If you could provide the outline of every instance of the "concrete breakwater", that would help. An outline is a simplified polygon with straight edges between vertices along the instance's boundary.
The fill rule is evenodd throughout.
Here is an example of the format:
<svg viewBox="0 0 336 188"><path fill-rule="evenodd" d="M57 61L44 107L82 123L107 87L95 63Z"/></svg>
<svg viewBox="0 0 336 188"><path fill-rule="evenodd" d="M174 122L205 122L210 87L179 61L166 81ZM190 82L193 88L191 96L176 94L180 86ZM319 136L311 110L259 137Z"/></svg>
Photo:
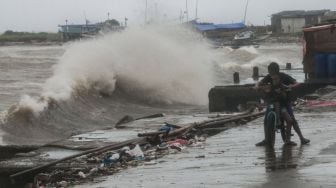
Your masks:
<svg viewBox="0 0 336 188"><path fill-rule="evenodd" d="M253 105L256 103L260 103L260 99L263 97L263 93L259 91L255 91L252 84L248 84L244 85L220 86L213 87L209 92L209 112L234 111L239 111L239 108L245 108L249 106L249 103ZM291 96L293 100L304 97L304 96L312 93L318 89L326 86L329 84L334 84L336 83L321 82L319 83L301 83L298 87L293 89Z"/></svg>

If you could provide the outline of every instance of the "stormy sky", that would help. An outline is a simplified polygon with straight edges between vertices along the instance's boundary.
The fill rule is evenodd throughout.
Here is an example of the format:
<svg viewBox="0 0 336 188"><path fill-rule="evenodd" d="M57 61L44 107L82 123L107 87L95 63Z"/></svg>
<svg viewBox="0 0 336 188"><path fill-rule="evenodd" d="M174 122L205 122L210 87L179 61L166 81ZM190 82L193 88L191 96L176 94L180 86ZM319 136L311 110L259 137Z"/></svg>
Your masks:
<svg viewBox="0 0 336 188"><path fill-rule="evenodd" d="M68 20L68 24L84 24L86 19L93 23L103 21L108 18L114 18L122 22L127 16L129 25L139 25L144 23L145 17L145 5L146 0L0 0L0 33L6 30L23 31L47 31L56 32L59 24L65 24L65 20ZM308 10L325 9L336 10L336 5L335 0L249 0L246 22L248 24L259 25L270 24L270 16L275 13L285 10ZM225 23L238 22L243 20L245 7L247 0L198 0L198 17L202 21L221 23ZM185 11L186 7L186 0L148 0L148 6L147 12L148 20L154 17L163 22L169 23L178 22L180 19L181 12ZM188 4L188 13L189 19L195 18L196 0L187 0ZM183 18L186 20L186 13Z"/></svg>

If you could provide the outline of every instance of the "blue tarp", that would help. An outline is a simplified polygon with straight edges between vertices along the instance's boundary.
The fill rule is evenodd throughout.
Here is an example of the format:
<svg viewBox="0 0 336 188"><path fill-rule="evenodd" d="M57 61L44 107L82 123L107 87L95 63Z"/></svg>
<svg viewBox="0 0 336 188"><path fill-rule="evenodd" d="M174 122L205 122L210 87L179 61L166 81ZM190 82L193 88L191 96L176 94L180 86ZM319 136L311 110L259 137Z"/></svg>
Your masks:
<svg viewBox="0 0 336 188"><path fill-rule="evenodd" d="M216 30L221 29L242 29L246 27L246 25L244 23L240 22L241 23L224 24L219 24L207 23L201 24L203 23L194 23L194 25L198 30L203 32L204 31Z"/></svg>

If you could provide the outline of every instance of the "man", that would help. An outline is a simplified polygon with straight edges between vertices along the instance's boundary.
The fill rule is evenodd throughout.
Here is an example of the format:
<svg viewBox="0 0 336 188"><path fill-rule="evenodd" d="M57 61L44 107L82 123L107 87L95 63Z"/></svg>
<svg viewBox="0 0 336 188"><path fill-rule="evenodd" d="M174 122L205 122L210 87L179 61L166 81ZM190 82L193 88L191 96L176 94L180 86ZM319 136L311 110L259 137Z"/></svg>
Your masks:
<svg viewBox="0 0 336 188"><path fill-rule="evenodd" d="M280 72L280 69L278 64L274 62L273 62L268 66L268 70L269 74L256 84L255 88L258 89L260 84L269 84L273 85L278 79L282 85L286 85L290 88L294 88L298 86L299 84L295 79L288 75L284 73ZM308 139L304 138L297 122L294 115L291 101L289 96L289 92L288 91L285 100L285 110L283 110L283 116L287 123L292 124L293 127L295 131L299 136L300 138L301 144L307 144L311 141ZM287 131L288 138L285 138L285 144L290 145L296 145L296 143L290 141L290 129L291 125L288 125L288 133ZM262 146L266 145L266 141L264 140L256 144L256 146ZM289 117L286 117L288 113ZM264 121L264 126L266 125Z"/></svg>

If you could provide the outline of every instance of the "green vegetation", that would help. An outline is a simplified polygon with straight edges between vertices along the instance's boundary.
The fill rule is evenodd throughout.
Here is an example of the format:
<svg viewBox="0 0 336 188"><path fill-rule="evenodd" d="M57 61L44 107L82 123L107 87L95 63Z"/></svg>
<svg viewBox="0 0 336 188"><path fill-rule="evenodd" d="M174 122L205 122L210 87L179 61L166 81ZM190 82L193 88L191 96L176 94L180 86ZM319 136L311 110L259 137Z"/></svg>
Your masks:
<svg viewBox="0 0 336 188"><path fill-rule="evenodd" d="M16 32L9 30L7 31L6 31L1 35L0 36L0 42L28 42L26 43L33 42L57 42L61 41L60 35L57 33L53 33L41 32L37 33L25 32Z"/></svg>
<svg viewBox="0 0 336 188"><path fill-rule="evenodd" d="M105 23L110 25L113 26L120 26L120 24L117 20L113 19L111 20L109 20L105 21Z"/></svg>

